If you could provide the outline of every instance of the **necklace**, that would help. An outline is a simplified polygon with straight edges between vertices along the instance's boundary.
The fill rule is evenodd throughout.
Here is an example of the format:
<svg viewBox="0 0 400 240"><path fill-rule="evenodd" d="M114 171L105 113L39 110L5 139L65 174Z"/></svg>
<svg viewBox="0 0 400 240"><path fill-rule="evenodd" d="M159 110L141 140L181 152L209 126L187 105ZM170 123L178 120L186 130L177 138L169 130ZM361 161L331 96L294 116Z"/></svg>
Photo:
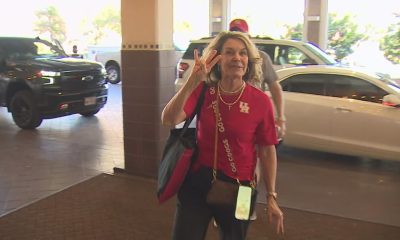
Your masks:
<svg viewBox="0 0 400 240"><path fill-rule="evenodd" d="M220 81L218 84L219 87L222 92L230 94L235 94L241 91L243 88L245 84L244 80L243 83L240 88L236 89L238 90L230 91L223 89L223 86L222 88Z"/></svg>
<svg viewBox="0 0 400 240"><path fill-rule="evenodd" d="M222 103L228 106L229 111L233 105L237 103L240 99L244 91L245 87L245 82L240 89L238 90L240 90L240 94L238 96L236 100L231 103L226 102L222 97L220 89L221 90L222 90L219 84L218 85L218 96Z"/></svg>

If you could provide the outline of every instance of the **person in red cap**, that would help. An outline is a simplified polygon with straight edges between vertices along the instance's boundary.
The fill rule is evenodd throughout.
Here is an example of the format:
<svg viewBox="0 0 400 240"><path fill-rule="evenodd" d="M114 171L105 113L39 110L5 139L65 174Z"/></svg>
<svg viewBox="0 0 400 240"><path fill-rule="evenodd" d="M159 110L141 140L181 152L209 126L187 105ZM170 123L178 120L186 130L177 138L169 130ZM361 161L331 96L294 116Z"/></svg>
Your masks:
<svg viewBox="0 0 400 240"><path fill-rule="evenodd" d="M272 62L268 54L263 51L259 51L260 55L263 60L262 68L264 81L268 86L268 88L271 93L272 97L276 110L277 115L275 121L276 124L280 130L279 134L281 138L284 136L286 129L286 123L285 125L286 119L284 113L284 109L282 89L280 85L277 81L278 78L274 69L273 68ZM233 19L229 25L229 31L237 31L245 33L249 33L249 28L247 22L243 19Z"/></svg>
<svg viewBox="0 0 400 240"><path fill-rule="evenodd" d="M231 31L237 31L241 32L248 33L248 25L246 21L242 19L235 19L230 22L229 29Z"/></svg>

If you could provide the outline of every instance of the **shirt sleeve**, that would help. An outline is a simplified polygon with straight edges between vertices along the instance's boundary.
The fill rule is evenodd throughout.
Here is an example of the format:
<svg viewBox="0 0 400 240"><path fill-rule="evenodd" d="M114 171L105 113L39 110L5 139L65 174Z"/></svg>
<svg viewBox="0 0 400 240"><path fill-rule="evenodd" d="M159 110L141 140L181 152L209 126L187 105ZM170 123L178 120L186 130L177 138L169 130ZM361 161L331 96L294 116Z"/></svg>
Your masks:
<svg viewBox="0 0 400 240"><path fill-rule="evenodd" d="M204 84L204 82L201 82L195 89L191 94L185 103L183 109L186 114L187 118L189 118L194 111L200 94L202 89L202 87Z"/></svg>
<svg viewBox="0 0 400 240"><path fill-rule="evenodd" d="M263 61L262 64L262 69L264 81L265 83L269 84L274 82L277 81L278 77L273 67L272 61L271 60L268 54L263 51L259 51Z"/></svg>
<svg viewBox="0 0 400 240"><path fill-rule="evenodd" d="M265 94L263 103L264 102L263 106L265 106L264 109L261 121L256 130L256 143L259 145L265 146L272 145L276 145L278 142L277 135L274 118L273 110L271 102L268 96L266 95Z"/></svg>

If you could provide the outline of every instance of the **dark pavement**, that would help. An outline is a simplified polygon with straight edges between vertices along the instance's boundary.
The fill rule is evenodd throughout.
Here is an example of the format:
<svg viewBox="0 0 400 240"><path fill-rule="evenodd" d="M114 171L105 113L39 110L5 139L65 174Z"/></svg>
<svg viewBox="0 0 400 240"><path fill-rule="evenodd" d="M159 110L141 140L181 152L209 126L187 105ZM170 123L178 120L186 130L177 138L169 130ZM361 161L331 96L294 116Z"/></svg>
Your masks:
<svg viewBox="0 0 400 240"><path fill-rule="evenodd" d="M34 239L49 240L67 239L80 240L110 240L141 239L139 240L170 239L171 227L173 222L175 198L160 206L155 195L156 182L153 180L122 174L113 175L101 174L97 176L10 213L0 218L0 240L30 240ZM257 208L258 218L249 228L248 240L275 239L306 240L312 239L341 240L349 239L354 240L400 240L400 228L391 226L314 213L284 207L286 232L284 237L275 237L267 221L263 204L258 204ZM218 239L217 229L211 225L206 239Z"/></svg>

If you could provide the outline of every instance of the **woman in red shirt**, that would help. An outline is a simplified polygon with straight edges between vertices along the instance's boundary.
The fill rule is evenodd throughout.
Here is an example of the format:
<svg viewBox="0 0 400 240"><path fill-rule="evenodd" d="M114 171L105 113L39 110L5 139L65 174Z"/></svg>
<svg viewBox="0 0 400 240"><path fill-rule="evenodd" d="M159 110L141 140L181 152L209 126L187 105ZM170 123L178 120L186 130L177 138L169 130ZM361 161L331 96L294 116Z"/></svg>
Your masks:
<svg viewBox="0 0 400 240"><path fill-rule="evenodd" d="M213 217L218 224L221 234L221 239L238 240L245 239L249 221L236 219L234 207L228 209L212 206L205 201L213 179L214 155L217 160L218 179L231 182L239 182L244 185L250 185L254 183L255 169L258 155L260 161L261 169L267 192L267 212L269 219L275 221L277 234L283 234L283 215L276 201L277 194L275 188L277 161L275 146L277 139L272 106L268 96L249 82L259 84L261 75L261 60L256 47L245 34L237 32L222 32L211 42L205 51L203 57L199 58L197 50L195 50L195 65L189 79L176 95L169 102L164 109L162 115L162 123L171 127L182 122L193 113L197 101L204 83L208 86L197 122L198 156L178 194L178 201L173 236L173 240L199 240L204 239L210 221Z"/></svg>

